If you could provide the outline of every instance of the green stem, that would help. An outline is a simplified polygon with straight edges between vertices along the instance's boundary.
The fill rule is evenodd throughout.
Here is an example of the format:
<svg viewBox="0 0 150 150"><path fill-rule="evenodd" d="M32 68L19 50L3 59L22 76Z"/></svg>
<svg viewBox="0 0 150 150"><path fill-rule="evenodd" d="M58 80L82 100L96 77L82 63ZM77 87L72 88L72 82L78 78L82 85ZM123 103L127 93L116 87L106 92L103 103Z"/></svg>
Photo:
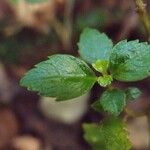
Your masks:
<svg viewBox="0 0 150 150"><path fill-rule="evenodd" d="M146 31L148 35L148 39L150 42L150 21L148 13L146 10L146 3L145 5L144 0L135 0L135 3L137 7L137 12L141 21L143 24Z"/></svg>

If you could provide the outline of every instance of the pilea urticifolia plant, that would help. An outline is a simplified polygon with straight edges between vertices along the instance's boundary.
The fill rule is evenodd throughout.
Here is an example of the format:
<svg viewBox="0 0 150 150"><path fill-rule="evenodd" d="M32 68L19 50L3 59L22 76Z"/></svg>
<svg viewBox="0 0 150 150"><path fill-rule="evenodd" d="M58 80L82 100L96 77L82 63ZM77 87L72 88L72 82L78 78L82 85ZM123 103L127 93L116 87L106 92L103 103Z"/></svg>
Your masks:
<svg viewBox="0 0 150 150"><path fill-rule="evenodd" d="M123 40L117 43L118 44L113 44L112 40L108 38L107 34L101 33L97 29L87 28L81 34L79 43L78 43L80 58L77 58L73 56L64 54L58 54L50 56L47 60L35 65L35 68L31 70L21 79L20 84L26 87L30 90L38 92L42 96L52 97L56 98L56 101L63 101L71 99L82 95L90 90L96 82L101 86L105 88L105 90L99 98L91 105L96 111L105 112L105 118L98 124L87 124L87 123L83 125L84 133L84 137L89 143L94 150L130 150L132 146L128 136L128 132L126 126L126 121L119 116L126 108L127 103L136 99L140 96L141 93L139 89L135 87L129 87L125 90L113 87L113 81L116 80L122 82L133 82L142 80L150 76L150 45L146 42L139 42L139 40L135 40L131 41ZM98 72L99 76L96 76L95 72Z"/></svg>
<svg viewBox="0 0 150 150"><path fill-rule="evenodd" d="M84 124L83 126L85 133L84 137L90 144L94 149L99 150L99 149L106 150L129 150L131 146L126 128L125 122L121 120L119 116L121 112L125 109L127 102L137 98L141 92L135 87L130 87L124 90L113 87L112 84L113 80L117 80L121 82L129 82L138 81L142 80L150 75L150 45L146 42L139 42L139 40L129 41L125 40L121 41L114 45L112 41L105 34L98 31L90 28L86 28L81 35L80 40L78 44L79 50L80 55L83 60L79 58L69 55L58 54L50 56L47 60L36 65L34 69L30 70L21 80L21 85L26 87L30 90L38 92L41 96L55 97L57 101L62 101L71 99L79 96L89 91L97 81L98 84L106 89L102 94L99 99L95 101L92 107L98 111L104 111L107 113L107 117L98 125L92 124ZM99 72L99 76L96 76L93 70Z"/></svg>

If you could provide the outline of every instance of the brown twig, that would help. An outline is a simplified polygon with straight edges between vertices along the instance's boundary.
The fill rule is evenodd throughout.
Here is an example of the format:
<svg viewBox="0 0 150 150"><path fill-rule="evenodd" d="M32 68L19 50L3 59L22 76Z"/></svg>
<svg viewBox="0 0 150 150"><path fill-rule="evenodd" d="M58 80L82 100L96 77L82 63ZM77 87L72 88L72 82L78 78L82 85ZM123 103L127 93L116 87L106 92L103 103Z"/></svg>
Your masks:
<svg viewBox="0 0 150 150"><path fill-rule="evenodd" d="M136 112L131 109L127 107L126 107L124 111L125 111L126 115L125 115L123 120L126 122L130 116L131 117L133 118L140 117L146 115L146 113L140 113Z"/></svg>
<svg viewBox="0 0 150 150"><path fill-rule="evenodd" d="M59 38L62 43L65 50L66 51L70 50L72 44L71 42L72 38L73 24L73 19L72 21L73 15L73 11L75 0L68 0L66 3L65 9L64 12L64 17L63 22L60 21L56 18L53 19L53 24L52 22L53 28L57 34Z"/></svg>
<svg viewBox="0 0 150 150"><path fill-rule="evenodd" d="M137 7L137 12L141 21L143 24L146 31L148 35L148 39L150 42L150 19L148 14L146 10L146 3L145 5L144 0L135 0L135 3Z"/></svg>
<svg viewBox="0 0 150 150"><path fill-rule="evenodd" d="M59 39L62 43L62 44L66 51L68 50L68 45L67 47L68 43L67 38L68 40L67 30L62 22L61 22L56 18L54 18L52 24L52 26L57 35Z"/></svg>
<svg viewBox="0 0 150 150"><path fill-rule="evenodd" d="M68 0L66 4L64 15L64 25L67 30L67 35L66 39L67 37L66 41L67 39L66 43L69 49L71 46L72 35L73 27L73 11L74 5L76 0Z"/></svg>

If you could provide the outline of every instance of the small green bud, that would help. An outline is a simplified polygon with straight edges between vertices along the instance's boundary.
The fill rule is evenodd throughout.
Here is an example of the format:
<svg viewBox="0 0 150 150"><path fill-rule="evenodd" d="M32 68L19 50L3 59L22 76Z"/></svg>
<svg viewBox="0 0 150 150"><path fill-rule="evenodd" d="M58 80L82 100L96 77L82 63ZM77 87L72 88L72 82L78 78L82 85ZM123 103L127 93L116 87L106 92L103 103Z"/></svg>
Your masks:
<svg viewBox="0 0 150 150"><path fill-rule="evenodd" d="M110 85L113 80L113 79L111 75L106 75L98 77L98 80L97 80L99 84L103 87L105 87L109 85Z"/></svg>
<svg viewBox="0 0 150 150"><path fill-rule="evenodd" d="M105 60L97 60L96 62L92 64L93 68L97 71L103 74L105 74L107 71L109 66L109 62Z"/></svg>

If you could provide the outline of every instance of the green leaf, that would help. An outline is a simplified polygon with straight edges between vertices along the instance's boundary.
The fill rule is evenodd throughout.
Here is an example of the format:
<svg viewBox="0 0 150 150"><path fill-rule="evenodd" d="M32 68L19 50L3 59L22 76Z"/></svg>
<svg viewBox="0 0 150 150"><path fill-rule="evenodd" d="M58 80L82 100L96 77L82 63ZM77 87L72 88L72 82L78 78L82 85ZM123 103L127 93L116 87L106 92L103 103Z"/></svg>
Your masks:
<svg viewBox="0 0 150 150"><path fill-rule="evenodd" d="M123 110L126 104L126 96L124 91L117 89L113 89L111 90L105 91L100 98L100 102L104 110L105 111L111 114L116 116L120 114Z"/></svg>
<svg viewBox="0 0 150 150"><path fill-rule="evenodd" d="M20 84L23 86L28 87L29 90L35 91L39 92L40 95L50 97L54 97L58 99L56 100L66 100L77 97L85 93L91 89L93 85L96 81L96 78L94 73L89 67L86 63L79 59L69 55L54 55L49 57L49 59L36 65L34 69L31 70L21 79Z"/></svg>
<svg viewBox="0 0 150 150"><path fill-rule="evenodd" d="M111 73L112 73L114 78L120 81L127 81L125 82L132 81L138 81L150 76L150 44L149 46L146 42L141 43L140 44L138 40L126 42L128 41L125 40L118 43L118 44L114 46L110 59L110 67Z"/></svg>
<svg viewBox="0 0 150 150"><path fill-rule="evenodd" d="M142 93L138 88L134 87L130 87L125 91L126 93L126 99L129 101L136 100L141 94Z"/></svg>
<svg viewBox="0 0 150 150"><path fill-rule="evenodd" d="M85 28L83 32L80 37L80 40L78 44L79 48L79 52L82 58L89 63L94 63L98 60L109 60L110 55L113 44L111 40L103 33L101 33L97 30L89 28Z"/></svg>
<svg viewBox="0 0 150 150"><path fill-rule="evenodd" d="M91 124L85 123L84 125L83 123L84 134L85 132L84 137L84 139L90 144L93 150L106 150L104 140L104 136L102 132L100 127L95 124Z"/></svg>
<svg viewBox="0 0 150 150"><path fill-rule="evenodd" d="M126 126L125 125L120 119L116 118L107 118L109 119L105 119L102 123L101 126L100 126L93 124L84 124L83 126L85 134L84 135L85 140L90 144L93 150L130 150L131 148L131 142L129 141L128 134L126 130Z"/></svg>
<svg viewBox="0 0 150 150"><path fill-rule="evenodd" d="M97 80L99 84L103 87L105 87L111 84L113 80L112 76L110 75L106 75L98 77L98 79Z"/></svg>
<svg viewBox="0 0 150 150"><path fill-rule="evenodd" d="M93 68L97 71L103 74L107 73L107 72L109 65L109 61L103 60L97 60L96 62L92 64Z"/></svg>

